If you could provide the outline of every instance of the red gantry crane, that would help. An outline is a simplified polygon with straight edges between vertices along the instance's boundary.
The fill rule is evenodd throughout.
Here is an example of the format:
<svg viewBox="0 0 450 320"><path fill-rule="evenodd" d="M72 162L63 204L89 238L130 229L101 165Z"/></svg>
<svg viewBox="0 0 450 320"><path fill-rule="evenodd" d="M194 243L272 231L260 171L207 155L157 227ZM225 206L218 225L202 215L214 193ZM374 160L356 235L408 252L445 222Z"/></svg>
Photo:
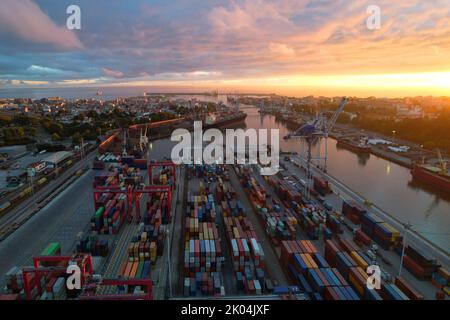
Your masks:
<svg viewBox="0 0 450 320"><path fill-rule="evenodd" d="M176 164L171 161L160 161L158 162L150 162L148 166L148 172L149 176L150 184L153 184L153 169L157 167L170 167L174 178L174 185L172 186L174 189L176 182Z"/></svg>
<svg viewBox="0 0 450 320"><path fill-rule="evenodd" d="M32 289L36 286L38 295L41 296L42 294L41 277L51 274L57 276L67 276L67 268L71 262L76 263L80 269L81 275L80 273L81 287L85 284L90 277L92 279L93 274L92 259L90 254L77 254L70 256L37 256L33 257L33 267L25 267L22 269L24 288L25 295L27 300L32 300ZM51 263L53 266L44 266L43 263Z"/></svg>
<svg viewBox="0 0 450 320"><path fill-rule="evenodd" d="M153 185L151 186L145 186L141 189L136 189L133 191L134 195L136 214L136 222L139 223L141 219L140 203L139 199L141 195L142 194L165 193L167 194L168 216L168 223L170 223L171 219L171 211L172 195L172 191L170 186Z"/></svg>
<svg viewBox="0 0 450 320"><path fill-rule="evenodd" d="M98 201L102 194L108 193L117 194L125 194L127 198L127 211L128 221L131 222L132 218L132 198L133 200L132 194L132 190L131 186L127 187L127 189L122 189L119 187L102 187L100 186L95 188L93 192L94 196L94 204L95 210L98 210L99 206L98 205Z"/></svg>

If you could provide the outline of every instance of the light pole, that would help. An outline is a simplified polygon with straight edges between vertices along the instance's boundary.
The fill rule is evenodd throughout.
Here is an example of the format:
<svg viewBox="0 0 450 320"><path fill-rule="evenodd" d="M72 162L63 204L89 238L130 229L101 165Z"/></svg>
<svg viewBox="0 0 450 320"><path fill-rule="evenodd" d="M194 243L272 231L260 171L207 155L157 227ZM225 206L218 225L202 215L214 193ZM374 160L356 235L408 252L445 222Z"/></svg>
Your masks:
<svg viewBox="0 0 450 320"><path fill-rule="evenodd" d="M394 130L392 131L393 137L393 139L395 139L396 131Z"/></svg>
<svg viewBox="0 0 450 320"><path fill-rule="evenodd" d="M403 224L405 230L404 235L403 242L403 246L402 251L400 264L398 276L400 277L401 275L402 270L403 266L403 261L405 252L406 242L406 238L408 230L410 230L412 226L413 225L408 222Z"/></svg>
<svg viewBox="0 0 450 320"><path fill-rule="evenodd" d="M171 268L171 255L170 238L170 232L168 228L166 231L166 233L168 244L168 263L169 281L169 298L173 297L172 296L172 285Z"/></svg>

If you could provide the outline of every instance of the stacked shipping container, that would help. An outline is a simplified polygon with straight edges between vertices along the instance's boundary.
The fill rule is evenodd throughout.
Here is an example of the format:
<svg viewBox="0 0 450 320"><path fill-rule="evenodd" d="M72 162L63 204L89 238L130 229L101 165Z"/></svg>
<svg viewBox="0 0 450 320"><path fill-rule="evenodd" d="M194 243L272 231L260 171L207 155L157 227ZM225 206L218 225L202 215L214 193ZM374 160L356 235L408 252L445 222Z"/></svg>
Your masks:
<svg viewBox="0 0 450 320"><path fill-rule="evenodd" d="M218 229L216 223L216 203L213 193L207 193L206 188L202 187L200 193L189 193L188 198L185 216L184 235L184 272L185 276L184 281L184 296L209 295L224 295L225 291L222 280L221 274L223 258L221 242Z"/></svg>

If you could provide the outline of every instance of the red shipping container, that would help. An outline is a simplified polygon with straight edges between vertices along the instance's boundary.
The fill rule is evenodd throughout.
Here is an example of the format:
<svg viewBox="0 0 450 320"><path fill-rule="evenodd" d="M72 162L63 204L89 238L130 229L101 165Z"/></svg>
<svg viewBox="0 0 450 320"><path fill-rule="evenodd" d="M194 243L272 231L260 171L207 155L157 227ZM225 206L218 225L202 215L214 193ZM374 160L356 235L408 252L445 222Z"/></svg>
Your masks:
<svg viewBox="0 0 450 320"><path fill-rule="evenodd" d="M409 299L414 300L423 300L424 298L419 292L408 283L405 279L400 277L396 277L395 282L395 284Z"/></svg>
<svg viewBox="0 0 450 320"><path fill-rule="evenodd" d="M358 229L355 234L354 237L354 241L360 242L360 243L364 245L369 246L372 242L371 238L364 233L361 229Z"/></svg>

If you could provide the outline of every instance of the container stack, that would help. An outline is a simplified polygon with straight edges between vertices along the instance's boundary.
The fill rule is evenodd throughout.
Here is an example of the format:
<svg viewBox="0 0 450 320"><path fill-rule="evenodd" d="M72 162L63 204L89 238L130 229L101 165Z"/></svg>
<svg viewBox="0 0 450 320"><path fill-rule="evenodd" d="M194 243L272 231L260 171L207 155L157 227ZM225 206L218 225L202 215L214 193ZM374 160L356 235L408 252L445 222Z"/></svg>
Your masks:
<svg viewBox="0 0 450 320"><path fill-rule="evenodd" d="M100 240L97 235L90 235L81 240L77 242L77 252L82 253L89 253L93 256L100 256L105 257L108 255L109 249L108 240Z"/></svg>
<svg viewBox="0 0 450 320"><path fill-rule="evenodd" d="M168 185L173 186L175 185L174 180L173 171L172 167L161 167L161 168L157 174L153 176L153 184L160 185Z"/></svg>
<svg viewBox="0 0 450 320"><path fill-rule="evenodd" d="M343 232L342 224L340 220L334 215L328 215L327 221L326 222L326 226L330 229L332 233L338 234L342 234Z"/></svg>
<svg viewBox="0 0 450 320"><path fill-rule="evenodd" d="M19 294L22 292L23 288L23 278L22 271L21 269L17 267L12 267L6 274L6 293L9 294Z"/></svg>
<svg viewBox="0 0 450 320"><path fill-rule="evenodd" d="M443 291L448 295L450 295L450 288L449 290L450 284L450 273L445 269L441 267L438 270L432 274L432 282L434 286Z"/></svg>
<svg viewBox="0 0 450 320"><path fill-rule="evenodd" d="M185 219L184 232L184 238L185 242L184 251L184 292L185 296L209 295L212 296L225 294L221 273L221 267L224 260L219 232L216 223L216 204L214 196L212 193L205 194L207 190L204 187L200 194L189 193Z"/></svg>
<svg viewBox="0 0 450 320"><path fill-rule="evenodd" d="M234 189L229 182L225 180L221 177L218 177L217 180L216 192L215 195L218 202L219 203L221 203L227 199L235 199L237 198L236 193ZM237 204L240 205L239 201L237 201Z"/></svg>
<svg viewBox="0 0 450 320"><path fill-rule="evenodd" d="M301 290L315 299L342 300L359 300L358 296L354 290L347 281L336 268L331 268L327 261L322 255L318 253L315 247L310 241L304 240L302 241L298 240L296 241L282 241L281 252L281 263L286 269L291 279L299 286Z"/></svg>
<svg viewBox="0 0 450 320"><path fill-rule="evenodd" d="M149 195L148 201L146 207L147 205L147 211L144 217L144 223L147 225L156 225L160 226L162 224L167 224L169 220L169 201L167 193L159 193L157 194L153 194Z"/></svg>
<svg viewBox="0 0 450 320"><path fill-rule="evenodd" d="M136 158L133 156L122 156L120 159L120 161L122 165L126 165L131 168L137 168L141 170L147 170L147 160L145 159L140 159Z"/></svg>
<svg viewBox="0 0 450 320"><path fill-rule="evenodd" d="M158 256L162 256L164 248L165 236L160 228L160 224L149 224L141 223L138 228L138 232L132 239L128 247L128 254L127 258L120 268L119 275L128 278L142 278L140 279L150 278L151 266L156 263Z"/></svg>
<svg viewBox="0 0 450 320"><path fill-rule="evenodd" d="M359 229L355 232L353 240L357 243L361 245L369 246L373 243L372 242L371 238L364 233L361 229Z"/></svg>
<svg viewBox="0 0 450 320"><path fill-rule="evenodd" d="M385 300L399 300L401 301L406 300L410 300L396 285L391 283L389 284L385 283L387 284L383 284L381 289L380 292L381 297Z"/></svg>
<svg viewBox="0 0 450 320"><path fill-rule="evenodd" d="M106 193L102 195L97 203L98 208L94 215L91 219L91 229L101 234L117 234L124 221L126 214L126 198L127 198L125 194L118 194Z"/></svg>
<svg viewBox="0 0 450 320"><path fill-rule="evenodd" d="M415 288L413 288L411 284L407 282L404 278L400 277L396 277L395 280L395 285L411 300L422 300L424 299L423 295L418 292Z"/></svg>
<svg viewBox="0 0 450 320"><path fill-rule="evenodd" d="M344 202L343 200L342 210L342 214L355 224L360 224L361 222L361 217L365 215L367 211L359 205L356 201L352 200L345 200Z"/></svg>
<svg viewBox="0 0 450 320"><path fill-rule="evenodd" d="M396 245L402 241L399 231L389 224L385 222L372 213L367 213L361 217L361 228L364 233L371 238L385 250L389 250L393 249Z"/></svg>
<svg viewBox="0 0 450 320"><path fill-rule="evenodd" d="M194 177L201 178L202 178L209 181L216 181L218 177L224 177L226 181L227 179L228 181L228 175L227 175L225 166L219 165L189 165L187 166L187 170L188 178Z"/></svg>
<svg viewBox="0 0 450 320"><path fill-rule="evenodd" d="M200 222L215 222L216 218L216 206L214 201L214 197L211 193L208 196L204 195L194 195L189 192L188 195L188 201L186 209L186 217L196 219Z"/></svg>
<svg viewBox="0 0 450 320"><path fill-rule="evenodd" d="M140 261L128 261L122 265L120 269L119 274L122 278L137 279L149 279L151 275L151 263L148 259L143 261L139 260Z"/></svg>
<svg viewBox="0 0 450 320"><path fill-rule="evenodd" d="M264 224L263 225L265 228L266 232L272 239L285 240L291 240L296 238L296 226L298 225L298 221L296 217L290 211L284 210L281 211L280 206L275 206L267 208L262 208L258 206L257 211Z"/></svg>
<svg viewBox="0 0 450 320"><path fill-rule="evenodd" d="M288 179L286 180L284 179L282 180L275 176L266 177L270 185L274 190L276 194L277 194L281 201L288 203L292 202L290 201L300 202L302 198L301 194L298 188L295 187L293 181Z"/></svg>
<svg viewBox="0 0 450 320"><path fill-rule="evenodd" d="M438 271L440 267L435 259L429 259L426 255L422 253L410 246L407 246L405 250L405 255L403 260L403 264L406 269L411 272L414 276L420 280L431 280L434 273Z"/></svg>
<svg viewBox="0 0 450 320"><path fill-rule="evenodd" d="M252 178L247 178L245 187L247 187L250 193L256 204L257 204L262 207L266 207L266 191L260 185L256 180L255 178L251 177Z"/></svg>
<svg viewBox="0 0 450 320"><path fill-rule="evenodd" d="M314 177L313 182L313 186L314 190L320 194L320 195L324 196L332 192L332 191L329 185L328 181L326 181L318 177Z"/></svg>
<svg viewBox="0 0 450 320"><path fill-rule="evenodd" d="M50 300L66 300L67 298L67 294L66 287L67 289L66 283L66 279L62 277L58 277L54 282L53 286L47 286L52 288L51 293L49 291L49 296Z"/></svg>
<svg viewBox="0 0 450 320"><path fill-rule="evenodd" d="M265 273L264 252L262 247L258 239L253 225L250 220L246 217L245 213L241 204L232 197L226 196L227 201L222 201L222 214L227 242L233 262L233 268L235 272L238 290L242 291L248 294L261 294L267 290ZM220 184L218 192L222 192Z"/></svg>
<svg viewBox="0 0 450 320"><path fill-rule="evenodd" d="M153 264L155 264L158 256L162 255L164 244L164 234L159 232L157 228L151 228L151 226L145 226L143 230L136 236L133 239L129 245L128 250L129 261L149 261Z"/></svg>
<svg viewBox="0 0 450 320"><path fill-rule="evenodd" d="M113 171L115 172L104 172L97 174L94 178L94 182L93 186L96 187L109 187L118 186L119 182L118 171Z"/></svg>
<svg viewBox="0 0 450 320"><path fill-rule="evenodd" d="M318 209L312 205L307 205L302 207L298 214L299 220L299 224L302 229L307 235L309 239L314 240L318 240L323 231L326 218L326 214Z"/></svg>

